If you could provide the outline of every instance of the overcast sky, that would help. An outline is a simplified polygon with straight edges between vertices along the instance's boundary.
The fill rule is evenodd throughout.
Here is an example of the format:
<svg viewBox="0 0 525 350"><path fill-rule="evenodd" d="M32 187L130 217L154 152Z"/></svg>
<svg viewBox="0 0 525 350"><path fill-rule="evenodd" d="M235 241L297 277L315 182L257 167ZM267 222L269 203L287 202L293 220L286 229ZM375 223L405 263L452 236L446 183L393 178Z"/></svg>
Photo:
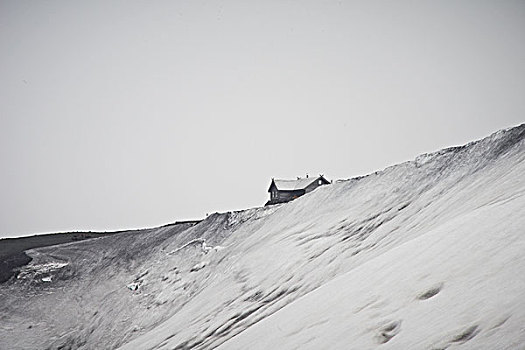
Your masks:
<svg viewBox="0 0 525 350"><path fill-rule="evenodd" d="M264 205L271 177L286 178L323 173L330 179L348 178L369 173L444 147L462 144L525 121L525 1L106 1L0 1L0 237L73 230L108 230L149 227L184 219L202 218L208 213L242 209Z"/></svg>

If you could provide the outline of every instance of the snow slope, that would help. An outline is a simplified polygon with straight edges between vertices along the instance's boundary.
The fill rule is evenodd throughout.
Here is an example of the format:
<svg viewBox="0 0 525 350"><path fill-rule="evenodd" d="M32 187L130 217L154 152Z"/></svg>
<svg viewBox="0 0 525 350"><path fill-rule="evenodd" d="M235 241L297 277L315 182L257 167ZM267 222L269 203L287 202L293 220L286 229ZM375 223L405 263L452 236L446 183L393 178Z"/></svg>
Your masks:
<svg viewBox="0 0 525 350"><path fill-rule="evenodd" d="M181 224L28 251L34 260L19 273L18 277L0 285L0 349L91 349L110 348L133 349L317 349L412 349L525 349L525 169L525 124L515 128L501 131L479 141L429 154L370 175L325 186L290 203L238 212L212 215L197 225Z"/></svg>

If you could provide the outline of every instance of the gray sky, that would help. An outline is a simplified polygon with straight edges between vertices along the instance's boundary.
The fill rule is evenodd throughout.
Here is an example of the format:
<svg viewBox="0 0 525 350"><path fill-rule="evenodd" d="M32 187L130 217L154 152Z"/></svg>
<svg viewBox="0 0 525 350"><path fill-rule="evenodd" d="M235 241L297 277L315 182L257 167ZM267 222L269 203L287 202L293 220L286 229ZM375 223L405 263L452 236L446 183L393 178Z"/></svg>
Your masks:
<svg viewBox="0 0 525 350"><path fill-rule="evenodd" d="M56 1L0 1L0 237L72 230L107 230L153 226L184 219L201 218L207 213L261 206L267 199L267 190L271 177L283 178L322 173L332 180L362 175L440 148L466 143L525 120L525 1Z"/></svg>

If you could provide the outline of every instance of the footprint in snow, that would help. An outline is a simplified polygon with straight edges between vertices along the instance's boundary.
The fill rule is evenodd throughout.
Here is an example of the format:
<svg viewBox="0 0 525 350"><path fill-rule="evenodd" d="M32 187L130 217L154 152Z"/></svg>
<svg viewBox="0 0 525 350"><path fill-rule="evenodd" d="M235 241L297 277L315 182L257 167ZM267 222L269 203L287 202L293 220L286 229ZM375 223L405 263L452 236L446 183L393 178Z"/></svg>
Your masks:
<svg viewBox="0 0 525 350"><path fill-rule="evenodd" d="M443 287L443 283L441 283L429 289L417 297L420 300L424 300L429 299L433 297L439 293L442 289Z"/></svg>
<svg viewBox="0 0 525 350"><path fill-rule="evenodd" d="M451 342L456 343L464 343L470 340L476 336L479 332L479 328L477 325L473 325L457 335L451 340Z"/></svg>
<svg viewBox="0 0 525 350"><path fill-rule="evenodd" d="M208 265L208 263L207 261L203 261L203 262L197 264L193 266L190 270L190 272L196 272L202 269Z"/></svg>
<svg viewBox="0 0 525 350"><path fill-rule="evenodd" d="M467 342L475 337L480 331L479 325L473 325L459 332L455 335L449 338L442 343L442 345L432 348L432 350L444 350L448 349L451 345L461 345Z"/></svg>
<svg viewBox="0 0 525 350"><path fill-rule="evenodd" d="M387 323L379 328L379 334L376 335L376 339L378 343L383 344L388 342L395 336L400 332L401 321L395 321Z"/></svg>

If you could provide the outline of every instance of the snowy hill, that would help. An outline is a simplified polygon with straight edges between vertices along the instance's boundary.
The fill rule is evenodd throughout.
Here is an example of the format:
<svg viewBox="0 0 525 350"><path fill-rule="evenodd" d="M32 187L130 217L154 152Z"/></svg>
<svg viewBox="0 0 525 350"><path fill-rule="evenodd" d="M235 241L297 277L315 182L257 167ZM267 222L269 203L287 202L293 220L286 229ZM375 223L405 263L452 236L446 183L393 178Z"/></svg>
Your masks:
<svg viewBox="0 0 525 350"><path fill-rule="evenodd" d="M525 349L525 171L525 124L466 145L442 150L367 176L324 186L290 203L232 213L214 214L198 224L182 224L132 232L28 251L33 260L12 279L0 285L0 349L276 349Z"/></svg>

